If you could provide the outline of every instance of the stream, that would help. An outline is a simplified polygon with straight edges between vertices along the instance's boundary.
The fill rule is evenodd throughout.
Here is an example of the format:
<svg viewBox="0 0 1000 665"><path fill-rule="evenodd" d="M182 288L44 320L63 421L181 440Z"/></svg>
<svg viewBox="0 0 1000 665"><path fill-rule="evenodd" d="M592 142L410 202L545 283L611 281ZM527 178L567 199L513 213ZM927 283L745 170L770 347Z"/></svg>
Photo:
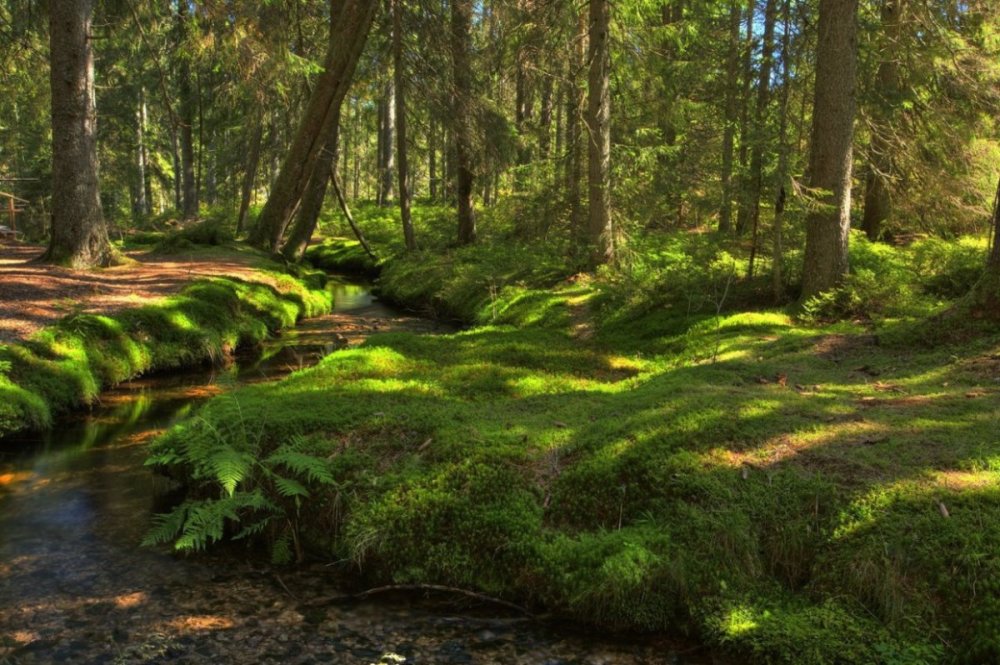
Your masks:
<svg viewBox="0 0 1000 665"><path fill-rule="evenodd" d="M344 663L373 664L460 663L603 664L674 663L692 665L722 662L704 648L660 637L601 637L571 625L529 619L504 608L467 599L408 593L348 600L328 566L317 564L288 568L270 567L244 549L186 557L172 554L169 548L139 547L152 514L169 506L171 484L143 467L147 442L208 398L243 384L273 380L312 364L334 349L363 341L372 331L405 330L430 334L447 329L432 321L403 315L376 301L365 285L334 281L335 312L306 322L271 341L254 358L240 357L227 366L139 378L106 392L94 409L61 419L55 429L0 440L0 663Z"/></svg>

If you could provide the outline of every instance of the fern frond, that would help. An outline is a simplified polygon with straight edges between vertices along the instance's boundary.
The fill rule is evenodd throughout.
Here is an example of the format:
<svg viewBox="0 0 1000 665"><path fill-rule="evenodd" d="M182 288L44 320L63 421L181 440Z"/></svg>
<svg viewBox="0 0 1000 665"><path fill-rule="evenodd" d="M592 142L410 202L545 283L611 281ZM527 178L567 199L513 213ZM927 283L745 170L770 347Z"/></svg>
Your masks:
<svg viewBox="0 0 1000 665"><path fill-rule="evenodd" d="M305 478L310 482L326 485L333 485L336 481L329 468L329 462L324 458L318 457L282 446L266 459L266 463L270 466L280 465L292 472Z"/></svg>
<svg viewBox="0 0 1000 665"><path fill-rule="evenodd" d="M209 460L209 464L214 478L230 496L234 494L236 487L247 475L254 461L252 456L227 446L218 450L212 454Z"/></svg>
<svg viewBox="0 0 1000 665"><path fill-rule="evenodd" d="M275 486L279 494L284 498L299 497L308 497L310 493L306 487L299 482L293 479L280 476L275 474L273 478Z"/></svg>

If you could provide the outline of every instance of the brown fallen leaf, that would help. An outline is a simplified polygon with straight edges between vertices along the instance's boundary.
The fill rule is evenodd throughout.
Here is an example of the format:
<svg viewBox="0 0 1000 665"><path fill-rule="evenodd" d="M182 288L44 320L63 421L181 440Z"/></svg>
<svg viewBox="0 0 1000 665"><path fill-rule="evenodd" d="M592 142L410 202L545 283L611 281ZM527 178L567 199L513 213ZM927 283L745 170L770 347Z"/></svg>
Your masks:
<svg viewBox="0 0 1000 665"><path fill-rule="evenodd" d="M776 381L780 386L785 387L787 383L787 375L784 373L778 373L776 376Z"/></svg>
<svg viewBox="0 0 1000 665"><path fill-rule="evenodd" d="M553 423L555 427L560 428L566 428L569 426L565 423L560 421L554 421Z"/></svg>
<svg viewBox="0 0 1000 665"><path fill-rule="evenodd" d="M939 501L938 503L938 507L941 514L943 518L949 518L950 516L949 512L946 506L943 502Z"/></svg>

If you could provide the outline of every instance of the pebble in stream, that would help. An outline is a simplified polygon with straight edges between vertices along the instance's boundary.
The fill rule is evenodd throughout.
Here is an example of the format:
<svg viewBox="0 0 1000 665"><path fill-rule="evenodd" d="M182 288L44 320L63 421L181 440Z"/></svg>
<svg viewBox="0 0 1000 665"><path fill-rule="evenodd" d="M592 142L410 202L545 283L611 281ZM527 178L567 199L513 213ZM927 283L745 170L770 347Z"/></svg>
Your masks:
<svg viewBox="0 0 1000 665"><path fill-rule="evenodd" d="M682 656L676 644L659 639L605 640L479 606L460 606L409 596L345 603L336 579L325 566L278 570L233 555L175 556L163 549L138 548L159 497L170 485L143 467L144 443L192 402L222 391L211 376L127 384L103 400L110 407L33 443L31 454L10 455L8 441L0 449L0 525L0 664L96 663L239 663L282 664L343 663L373 665L497 663L608 665L715 662L710 654L696 649ZM433 323L401 317L362 299L360 311L338 313L293 332L283 343L293 352L271 356L278 369L255 367L238 382L255 380L295 369L337 340L337 346L360 341L372 327L434 331Z"/></svg>

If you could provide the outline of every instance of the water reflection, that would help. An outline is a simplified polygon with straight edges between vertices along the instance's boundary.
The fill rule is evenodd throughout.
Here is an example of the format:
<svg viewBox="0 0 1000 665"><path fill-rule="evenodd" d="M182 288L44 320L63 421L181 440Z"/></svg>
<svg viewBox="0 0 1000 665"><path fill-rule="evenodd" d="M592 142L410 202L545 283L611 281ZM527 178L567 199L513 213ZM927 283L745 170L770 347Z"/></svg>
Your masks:
<svg viewBox="0 0 1000 665"><path fill-rule="evenodd" d="M342 602L337 580L326 565L282 571L263 566L248 550L231 550L223 556L175 557L168 550L138 548L152 514L170 500L171 482L143 468L146 442L205 400L238 385L272 379L315 362L337 348L358 343L374 331L397 329L434 332L436 323L400 316L374 300L366 287L348 283L332 284L337 304L334 314L307 322L266 345L260 354L220 367L206 367L194 372L138 379L105 394L92 412L64 419L54 429L0 441L0 663L103 662L127 663L202 662L290 663L710 663L711 657L697 649L681 657L682 646L656 639L601 641L569 629L525 621L523 617L498 615L495 608L462 606L409 596L362 603Z"/></svg>

